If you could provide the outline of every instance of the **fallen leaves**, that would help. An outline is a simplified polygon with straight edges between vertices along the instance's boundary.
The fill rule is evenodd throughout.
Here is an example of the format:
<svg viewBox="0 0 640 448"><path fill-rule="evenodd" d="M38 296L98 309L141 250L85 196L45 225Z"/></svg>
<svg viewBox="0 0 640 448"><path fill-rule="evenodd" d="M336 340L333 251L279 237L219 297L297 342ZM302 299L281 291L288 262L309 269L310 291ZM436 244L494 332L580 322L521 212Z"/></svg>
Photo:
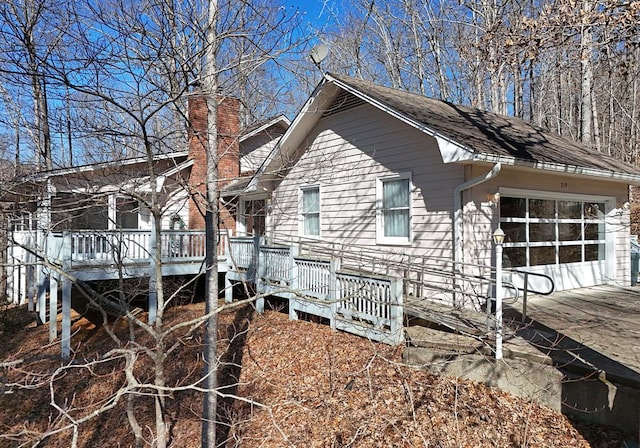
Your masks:
<svg viewBox="0 0 640 448"><path fill-rule="evenodd" d="M470 381L440 377L401 364L402 347L391 347L332 330L328 326L302 321L290 321L287 314L270 311L258 316L241 309L220 314L219 323L221 360L228 362L220 370L225 391L242 398L221 400L219 413L228 447L441 447L590 447L616 447L620 445L619 434L606 428L572 424L567 418L547 408ZM0 447L14 447L27 438L34 440L56 422L56 413L50 405L47 387L19 390L0 396L0 434L14 434L14 438L0 438ZM56 393L78 407L90 406L114 394L124 384L117 360L92 370L78 369L59 379L55 387ZM13 338L24 342L1 348L2 359L32 359L33 363L23 362L19 374L45 375L61 365L55 356L59 347L47 345L47 327L39 327L12 334ZM172 447L199 447L202 395L194 390L175 391L167 400L167 415L171 429ZM133 446L123 403L95 420L79 428L79 446ZM181 346L167 359L167 381L172 387L192 384L202 373L202 342L199 336L175 335ZM81 359L94 359L114 347L104 332L78 321L74 337ZM197 304L174 308L165 316L168 324L203 314L203 305ZM137 409L141 423L153 426L153 404L150 399L140 399ZM43 440L39 446L61 448L69 445L69 433ZM138 374L142 380L152 374L149 362L139 362ZM137 344L146 342L139 336Z"/></svg>
<svg viewBox="0 0 640 448"><path fill-rule="evenodd" d="M401 365L401 349L374 343L312 323L288 320L286 315L268 312L254 320L246 349L252 354L243 365L239 394L249 396L270 407L269 411L259 411L241 424L234 426L234 439L242 441L241 446L281 447L286 445L327 447L334 446L380 447L397 446L488 447L526 446L531 447L590 447L588 443L565 417L551 410L479 384L459 379L444 378ZM261 388L266 376L269 380L269 388Z"/></svg>

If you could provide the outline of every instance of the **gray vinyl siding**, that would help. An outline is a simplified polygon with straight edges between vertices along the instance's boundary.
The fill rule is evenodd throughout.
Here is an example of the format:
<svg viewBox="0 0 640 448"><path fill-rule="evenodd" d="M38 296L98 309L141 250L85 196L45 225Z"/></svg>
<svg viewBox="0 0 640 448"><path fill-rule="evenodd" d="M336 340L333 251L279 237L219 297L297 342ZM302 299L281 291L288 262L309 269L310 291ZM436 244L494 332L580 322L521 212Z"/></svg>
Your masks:
<svg viewBox="0 0 640 448"><path fill-rule="evenodd" d="M404 253L429 254L440 257L451 257L451 228L452 192L456 185L463 181L463 167L443 164L435 140L369 105L363 105L322 119L307 140L308 148L274 192L272 230L278 235L301 236L298 232L298 196L300 187L307 185L319 185L321 197L321 240L329 242L337 242L355 245L376 246L376 180L381 177L410 172L412 177L412 224L413 240L411 246L378 246L384 249L400 251Z"/></svg>
<svg viewBox="0 0 640 448"><path fill-rule="evenodd" d="M256 171L273 149L278 140L279 139L264 135L259 135L261 136L254 137L247 142L241 142L241 148L240 171L245 172Z"/></svg>

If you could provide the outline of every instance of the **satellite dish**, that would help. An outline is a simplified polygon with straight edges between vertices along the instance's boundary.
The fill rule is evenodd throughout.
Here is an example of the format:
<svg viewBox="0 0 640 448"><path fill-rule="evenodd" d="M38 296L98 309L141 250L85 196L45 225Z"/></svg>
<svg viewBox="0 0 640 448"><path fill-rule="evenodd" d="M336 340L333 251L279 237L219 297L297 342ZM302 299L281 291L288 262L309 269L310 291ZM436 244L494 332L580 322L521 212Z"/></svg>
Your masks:
<svg viewBox="0 0 640 448"><path fill-rule="evenodd" d="M320 67L320 63L325 59L328 54L328 47L324 44L319 44L312 49L310 53L310 57L316 66Z"/></svg>

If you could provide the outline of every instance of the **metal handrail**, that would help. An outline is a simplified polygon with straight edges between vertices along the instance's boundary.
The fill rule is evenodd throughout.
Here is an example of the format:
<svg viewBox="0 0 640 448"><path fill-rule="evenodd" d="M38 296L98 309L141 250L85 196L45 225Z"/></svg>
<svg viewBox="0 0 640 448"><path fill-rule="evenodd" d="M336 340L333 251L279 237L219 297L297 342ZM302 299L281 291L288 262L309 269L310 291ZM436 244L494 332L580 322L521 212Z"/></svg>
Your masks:
<svg viewBox="0 0 640 448"><path fill-rule="evenodd" d="M467 282L479 285L484 284L489 288L495 281L491 275L495 270L483 264L479 264L453 261L449 258L420 254L407 254L400 252L382 250L378 248L374 250L369 246L347 245L340 243L328 243L319 240L296 237L280 237L272 234L267 238L271 244L296 244L305 248L300 250L302 254L307 253L316 257L336 258L340 260L343 269L358 269L368 274L389 275L391 270L402 278L405 286L411 285L420 289L417 294L420 298L423 287L434 290L449 291L455 296L461 296L474 295L478 298L483 297L490 302L491 298L472 291L462 291L456 288L456 284ZM424 283L424 275L431 275L442 279L442 284ZM519 292L516 286L507 282L502 285L513 292L517 301ZM476 269L487 270L486 275L480 275L464 272L468 269ZM416 274L416 278L409 278L411 274Z"/></svg>
<svg viewBox="0 0 640 448"><path fill-rule="evenodd" d="M550 295L555 289L555 284L552 278L545 274L529 272L529 271L510 268L504 270L520 274L524 274L524 288L516 288L524 292L523 297L522 313L522 317L521 322L526 322L528 292L531 292L535 294L545 295ZM528 284L528 280L530 275L546 278L550 283L550 289L546 292L534 290L529 288Z"/></svg>

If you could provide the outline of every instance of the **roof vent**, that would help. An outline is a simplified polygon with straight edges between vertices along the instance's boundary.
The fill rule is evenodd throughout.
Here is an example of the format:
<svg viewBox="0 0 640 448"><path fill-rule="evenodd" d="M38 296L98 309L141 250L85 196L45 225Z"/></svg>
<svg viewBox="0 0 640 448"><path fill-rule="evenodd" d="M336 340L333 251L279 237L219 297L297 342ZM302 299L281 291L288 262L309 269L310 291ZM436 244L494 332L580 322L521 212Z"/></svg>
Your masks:
<svg viewBox="0 0 640 448"><path fill-rule="evenodd" d="M348 92L342 90L337 96L329 108L325 110L322 116L325 117L333 115L361 105L365 103L365 101Z"/></svg>

